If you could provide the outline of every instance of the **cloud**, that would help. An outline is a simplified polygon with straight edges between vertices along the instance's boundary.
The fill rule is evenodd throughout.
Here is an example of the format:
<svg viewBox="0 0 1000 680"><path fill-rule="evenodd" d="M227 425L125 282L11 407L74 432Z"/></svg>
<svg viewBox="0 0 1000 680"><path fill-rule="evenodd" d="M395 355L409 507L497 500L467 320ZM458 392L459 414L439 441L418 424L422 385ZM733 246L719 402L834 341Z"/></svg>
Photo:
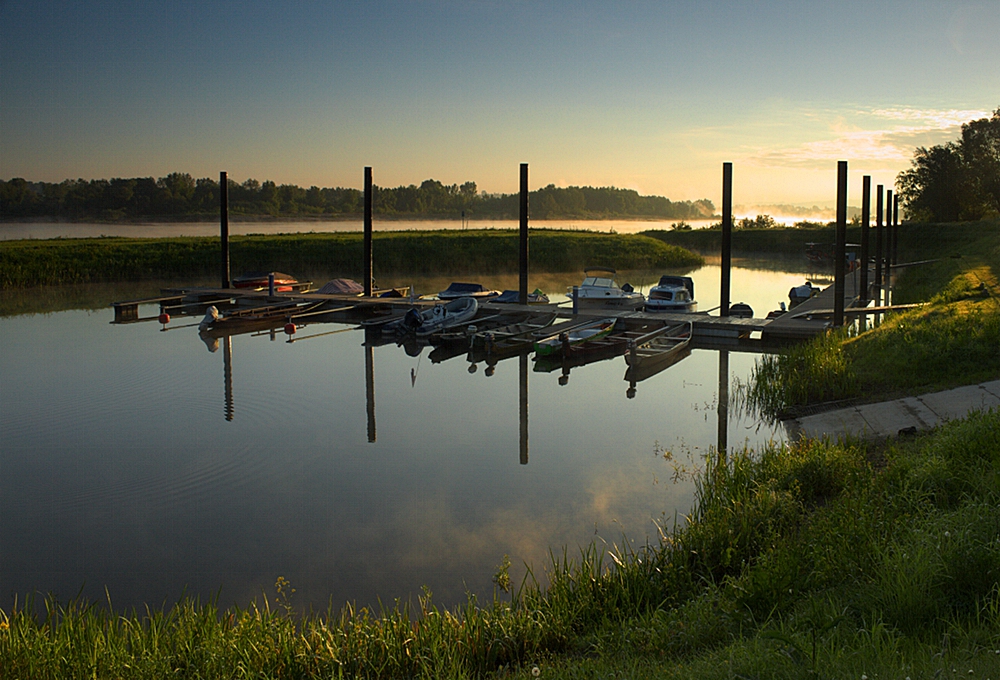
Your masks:
<svg viewBox="0 0 1000 680"><path fill-rule="evenodd" d="M749 164L767 167L816 168L827 167L834 161L843 160L881 165L888 168L902 168L909 164L915 147L942 144L959 138L962 123L989 116L990 112L975 110L945 110L902 108L888 108L868 111L857 111L828 124L830 138L804 142L796 146L759 150L745 159ZM843 122L848 116L851 124Z"/></svg>

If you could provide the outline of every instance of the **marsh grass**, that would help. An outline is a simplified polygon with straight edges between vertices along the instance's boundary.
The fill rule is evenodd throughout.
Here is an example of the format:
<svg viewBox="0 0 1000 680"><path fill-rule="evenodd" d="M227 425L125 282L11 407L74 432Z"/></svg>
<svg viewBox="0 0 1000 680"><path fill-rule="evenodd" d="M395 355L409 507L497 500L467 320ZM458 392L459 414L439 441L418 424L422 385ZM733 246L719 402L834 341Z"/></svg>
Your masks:
<svg viewBox="0 0 1000 680"><path fill-rule="evenodd" d="M207 277L219 272L219 240L207 237L137 239L115 238L0 241L0 289L17 289L45 285ZM518 233L511 230L388 232L375 234L373 244L374 271L377 277L416 275L490 274L518 272ZM592 264L624 269L656 269L692 267L702 264L701 256L644 236L546 230L531 230L530 257L532 270L554 272L577 271ZM233 273L278 270L305 278L316 274L358 277L363 273L363 241L360 233L233 236L230 241L230 257Z"/></svg>

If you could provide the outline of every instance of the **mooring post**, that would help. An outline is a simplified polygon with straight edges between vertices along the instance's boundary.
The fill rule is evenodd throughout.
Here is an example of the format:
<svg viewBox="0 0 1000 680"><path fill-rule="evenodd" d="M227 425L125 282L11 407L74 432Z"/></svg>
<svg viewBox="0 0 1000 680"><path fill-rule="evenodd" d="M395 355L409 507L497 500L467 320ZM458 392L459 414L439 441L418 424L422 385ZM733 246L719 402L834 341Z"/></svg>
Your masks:
<svg viewBox="0 0 1000 680"><path fill-rule="evenodd" d="M364 232L363 241L363 283L365 296L372 296L372 291L373 272L372 261L372 216L373 194L372 169L369 165L364 170L364 223L363 228Z"/></svg>
<svg viewBox="0 0 1000 680"><path fill-rule="evenodd" d="M519 250L519 304L524 305L528 304L528 258L529 254L528 245L528 163L520 163L520 227Z"/></svg>
<svg viewBox="0 0 1000 680"><path fill-rule="evenodd" d="M890 304L891 270L892 258L891 260L892 244L892 216L893 192L890 188L886 193L885 220L885 250L883 254L884 262L883 274L884 278L884 304L888 306Z"/></svg>
<svg viewBox="0 0 1000 680"><path fill-rule="evenodd" d="M869 299L869 276L869 237L871 177L868 175L863 176L861 228L861 244L860 296L866 307Z"/></svg>
<svg viewBox="0 0 1000 680"><path fill-rule="evenodd" d="M578 310L579 287L575 285L572 288L572 312L573 316L578 316Z"/></svg>
<svg viewBox="0 0 1000 680"><path fill-rule="evenodd" d="M838 161L836 236L834 278L834 314L833 325L838 328L844 325L845 271L846 249L847 197L847 188L848 166L847 161Z"/></svg>
<svg viewBox="0 0 1000 680"><path fill-rule="evenodd" d="M720 316L729 317L730 299L731 269L732 205L732 162L723 162L722 227L721 264L720 307Z"/></svg>
<svg viewBox="0 0 1000 680"><path fill-rule="evenodd" d="M884 235L882 218L883 212L883 202L884 186L880 184L877 187L876 193L877 197L876 212L876 240L874 281L875 289L875 306L882 306L882 263ZM874 318L875 325L878 325L880 321L880 313L875 313Z"/></svg>
<svg viewBox="0 0 1000 680"><path fill-rule="evenodd" d="M228 179L226 171L220 172L220 229L221 251L221 288L228 289L231 283L230 270L229 238L228 193Z"/></svg>
<svg viewBox="0 0 1000 680"><path fill-rule="evenodd" d="M893 215L893 239L892 262L894 265L898 263L898 248L899 206L899 197L897 192L893 197L893 203L892 207Z"/></svg>

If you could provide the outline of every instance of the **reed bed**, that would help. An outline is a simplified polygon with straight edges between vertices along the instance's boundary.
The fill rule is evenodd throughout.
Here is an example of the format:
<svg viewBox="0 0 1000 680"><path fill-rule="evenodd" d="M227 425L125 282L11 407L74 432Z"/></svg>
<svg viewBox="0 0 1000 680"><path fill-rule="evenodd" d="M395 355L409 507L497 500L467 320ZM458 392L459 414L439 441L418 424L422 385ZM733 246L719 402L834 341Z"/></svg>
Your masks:
<svg viewBox="0 0 1000 680"><path fill-rule="evenodd" d="M140 239L112 238L0 241L0 289L19 289L43 285L213 277L219 272L219 239L204 237ZM374 275L381 277L436 274L468 274L485 275L519 271L518 233L511 230L386 232L373 235ZM556 272L575 271L594 264L624 269L660 269L692 267L702 264L701 255L643 236L545 230L532 230L530 245L531 268L536 271ZM230 241L230 258L233 275L243 272L280 270L302 277L325 276L359 276L363 274L363 241L360 233L233 236Z"/></svg>

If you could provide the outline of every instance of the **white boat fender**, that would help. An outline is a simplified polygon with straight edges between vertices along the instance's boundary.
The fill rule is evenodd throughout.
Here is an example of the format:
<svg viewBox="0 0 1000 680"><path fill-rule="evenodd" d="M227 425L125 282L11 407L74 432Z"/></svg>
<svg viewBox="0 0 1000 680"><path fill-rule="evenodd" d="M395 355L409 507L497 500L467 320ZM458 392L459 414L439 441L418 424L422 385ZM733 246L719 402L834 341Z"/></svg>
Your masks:
<svg viewBox="0 0 1000 680"><path fill-rule="evenodd" d="M207 308L206 313L202 321L200 322L198 327L202 330L211 325L219 319L219 313L217 308L213 305Z"/></svg>

